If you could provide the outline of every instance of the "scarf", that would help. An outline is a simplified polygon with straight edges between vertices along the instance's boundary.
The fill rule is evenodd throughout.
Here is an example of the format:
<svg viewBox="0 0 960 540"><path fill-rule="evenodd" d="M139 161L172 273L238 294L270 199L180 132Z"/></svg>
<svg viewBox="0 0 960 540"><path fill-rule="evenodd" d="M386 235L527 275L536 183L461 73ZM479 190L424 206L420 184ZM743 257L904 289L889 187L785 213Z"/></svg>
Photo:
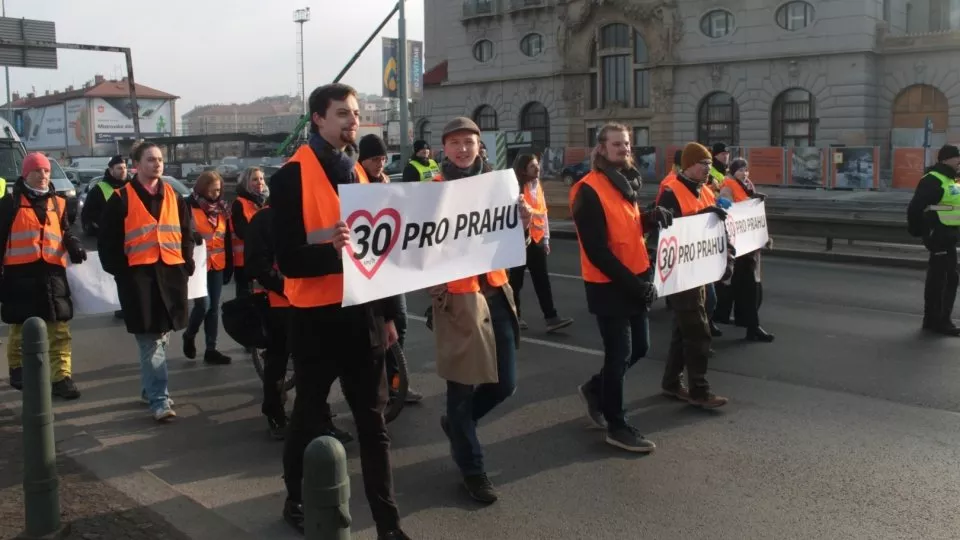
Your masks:
<svg viewBox="0 0 960 540"><path fill-rule="evenodd" d="M317 133L311 133L309 141L309 145L314 151L322 167L333 185L358 183L355 167L358 150L356 145L347 145L343 151L333 147Z"/></svg>
<svg viewBox="0 0 960 540"><path fill-rule="evenodd" d="M640 173L634 168L622 169L611 167L605 167L600 170L621 193L622 193L626 200L632 203L639 203L639 191L641 186Z"/></svg>
<svg viewBox="0 0 960 540"><path fill-rule="evenodd" d="M446 157L440 165L442 175L445 180L455 180L475 176L492 171L492 167L478 156L472 165L466 169L461 169Z"/></svg>
<svg viewBox="0 0 960 540"><path fill-rule="evenodd" d="M221 215L226 214L228 211L227 203L222 198L215 201L211 201L195 192L192 195L193 200L204 213L208 221L212 227L216 228L218 224Z"/></svg>
<svg viewBox="0 0 960 540"><path fill-rule="evenodd" d="M262 192L258 194L252 192L248 189L246 185L239 185L238 188L238 196L245 198L249 200L255 204L258 208L262 208L265 204L266 195Z"/></svg>

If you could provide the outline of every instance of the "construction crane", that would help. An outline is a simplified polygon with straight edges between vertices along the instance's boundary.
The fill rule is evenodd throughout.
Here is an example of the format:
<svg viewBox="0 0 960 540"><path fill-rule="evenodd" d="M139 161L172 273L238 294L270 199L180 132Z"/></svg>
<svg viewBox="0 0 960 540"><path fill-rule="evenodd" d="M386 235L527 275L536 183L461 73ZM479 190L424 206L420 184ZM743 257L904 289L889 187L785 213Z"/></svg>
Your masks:
<svg viewBox="0 0 960 540"><path fill-rule="evenodd" d="M293 150L306 142L305 135L306 131L305 128L309 121L309 113L305 113L300 119L296 127L284 141L280 145L275 155L281 157L286 157L292 154ZM373 32L360 48L344 67L334 80L333 83L339 82L358 59L369 45L388 23L399 10L400 6L399 1L384 20Z"/></svg>

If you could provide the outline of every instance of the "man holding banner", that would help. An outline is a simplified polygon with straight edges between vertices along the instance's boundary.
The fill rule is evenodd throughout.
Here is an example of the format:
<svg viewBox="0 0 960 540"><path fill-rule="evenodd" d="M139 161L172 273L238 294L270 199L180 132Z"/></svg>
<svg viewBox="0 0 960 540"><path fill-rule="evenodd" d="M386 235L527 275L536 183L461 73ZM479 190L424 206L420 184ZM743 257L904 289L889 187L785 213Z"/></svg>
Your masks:
<svg viewBox="0 0 960 540"><path fill-rule="evenodd" d="M641 215L638 203L641 177L632 160L630 135L627 127L620 124L607 124L601 128L592 160L592 170L570 190L570 203L580 246L581 269L589 311L596 316L604 347L604 364L600 372L577 389L587 407L587 416L597 427L606 428L606 443L633 452L650 453L657 447L626 421L623 403L623 384L626 371L648 352L649 344L649 325L647 315L650 305L656 298L656 290L647 277L650 264L643 231L669 226L672 220L671 214L660 207Z"/></svg>
<svg viewBox="0 0 960 540"><path fill-rule="evenodd" d="M664 394L706 409L721 407L728 402L727 398L713 394L705 377L710 353L711 333L706 307L706 288L702 285L677 292L670 296L670 305L675 314L670 347L662 381L662 389ZM726 219L726 211L709 203L714 199L701 192L711 189L704 184L709 181L712 162L711 152L705 147L697 143L687 143L681 157L681 172L669 182L660 198L660 204L675 216L684 217L713 212L722 221ZM726 241L727 267L721 280L726 281L732 273L733 249ZM686 368L689 388L685 388L681 378ZM714 274L709 281L717 279Z"/></svg>

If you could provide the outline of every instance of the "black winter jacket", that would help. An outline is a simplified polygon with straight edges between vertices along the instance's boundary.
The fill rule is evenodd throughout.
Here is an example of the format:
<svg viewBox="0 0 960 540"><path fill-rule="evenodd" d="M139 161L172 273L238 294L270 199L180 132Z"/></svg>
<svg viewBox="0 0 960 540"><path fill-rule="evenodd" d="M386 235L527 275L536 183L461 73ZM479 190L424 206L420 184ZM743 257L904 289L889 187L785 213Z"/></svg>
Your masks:
<svg viewBox="0 0 960 540"><path fill-rule="evenodd" d="M193 273L195 265L193 258L194 244L192 232L192 214L186 201L177 195L177 206L182 233L182 251L185 264L167 265L160 261L152 265L129 266L124 249L124 222L128 206L126 189L109 199L101 221L98 245L100 259L104 270L115 277L127 331L132 334L158 334L186 328L188 314L187 287L189 276ZM163 181L156 195L151 194L136 180L131 180L134 190L154 218L159 218L163 195Z"/></svg>
<svg viewBox="0 0 960 540"><path fill-rule="evenodd" d="M240 199L245 199L254 203L258 209L262 208L262 203L257 200L256 197L248 193L240 186L238 189L237 199L232 203L231 212L232 225L233 229L233 234L242 241L246 241L246 231L249 223L243 211L243 206ZM246 252L244 252L244 260L246 260Z"/></svg>
<svg viewBox="0 0 960 540"><path fill-rule="evenodd" d="M275 267L275 251L273 247L273 209L267 206L255 214L248 224L245 242L245 254L246 266L250 278L257 280L261 286L270 291L282 295L284 294L284 279L281 273Z"/></svg>
<svg viewBox="0 0 960 540"><path fill-rule="evenodd" d="M89 187L80 217L82 226L84 230L96 235L99 230L99 224L106 206L107 201L99 185L100 181L105 181L115 189L121 188L127 181L126 179L119 181L114 178L108 171L102 179L92 183Z"/></svg>
<svg viewBox="0 0 960 540"><path fill-rule="evenodd" d="M69 321L73 316L73 308L65 268L59 265L48 263L42 260L33 263L18 265L4 265L0 287L0 318L6 324L22 324L31 317L37 316L48 322ZM12 195L0 198L0 261L5 257L12 223L21 205L21 194L27 189L22 177L15 182ZM69 252L80 249L82 243L70 230L65 207L60 226L63 234L63 244ZM29 201L41 224L46 224L46 206L48 198L55 196L55 189L51 186L49 194Z"/></svg>

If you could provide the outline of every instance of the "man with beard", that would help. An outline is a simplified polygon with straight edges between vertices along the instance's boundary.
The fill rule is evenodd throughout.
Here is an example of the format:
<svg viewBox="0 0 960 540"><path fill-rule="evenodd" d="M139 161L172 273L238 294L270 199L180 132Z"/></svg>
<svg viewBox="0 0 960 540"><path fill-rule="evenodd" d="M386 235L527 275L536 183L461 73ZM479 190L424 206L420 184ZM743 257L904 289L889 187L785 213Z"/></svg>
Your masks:
<svg viewBox="0 0 960 540"><path fill-rule="evenodd" d="M570 198L573 217L579 238L581 267L588 309L596 317L604 347L604 363L600 372L577 389L587 408L588 419L599 428L606 428L606 443L631 452L650 453L656 446L635 428L627 423L623 403L623 385L626 371L649 351L649 306L656 298L656 291L648 276L650 264L643 232L669 226L673 222L670 213L659 207L645 214L641 213L639 203L640 175L632 160L629 130L625 125L611 123L601 128L592 158L592 170L571 189Z"/></svg>
<svg viewBox="0 0 960 540"><path fill-rule="evenodd" d="M960 225L960 187L954 182L960 162L960 148L947 144L938 151L938 161L919 182L907 211L909 233L921 238L930 255L924 290L924 316L922 326L924 330L948 336L960 336L960 329L951 320L958 286L957 255L958 229Z"/></svg>
<svg viewBox="0 0 960 540"><path fill-rule="evenodd" d="M712 339L706 302L707 291L704 285L668 296L674 315L673 331L662 383L662 393L666 396L675 398L705 409L711 409L723 406L728 402L727 398L713 394L705 377ZM676 217L682 217L705 213L715 213L722 222L726 219L726 211L714 205L715 199L703 192L708 181L712 162L710 151L699 143L687 143L681 157L681 171L666 187L658 202ZM733 272L734 249L727 241L727 268L721 281L727 281ZM681 378L685 368L689 386L685 386Z"/></svg>
<svg viewBox="0 0 960 540"><path fill-rule="evenodd" d="M303 533L302 483L304 450L310 441L330 430L331 421L325 398L332 383L339 377L357 427L365 493L381 540L402 540L410 538L400 530L390 459L390 441L382 414L387 398L384 369L384 351L397 341L396 320L398 307L394 298L343 308L343 257L352 256L350 231L340 214L338 185L370 182L355 158L359 111L356 91L349 86L334 83L316 88L309 97L311 137L271 179L270 187L274 229L273 236L279 270L284 277L284 294L290 304L288 341L296 375L296 396L287 434L283 461L287 498L283 511L284 520Z"/></svg>
<svg viewBox="0 0 960 540"><path fill-rule="evenodd" d="M83 230L89 235L96 236L99 230L100 221L107 203L114 194L116 190L121 188L127 183L127 167L124 159L120 155L116 155L110 160L102 180L89 188L81 215L81 222Z"/></svg>

